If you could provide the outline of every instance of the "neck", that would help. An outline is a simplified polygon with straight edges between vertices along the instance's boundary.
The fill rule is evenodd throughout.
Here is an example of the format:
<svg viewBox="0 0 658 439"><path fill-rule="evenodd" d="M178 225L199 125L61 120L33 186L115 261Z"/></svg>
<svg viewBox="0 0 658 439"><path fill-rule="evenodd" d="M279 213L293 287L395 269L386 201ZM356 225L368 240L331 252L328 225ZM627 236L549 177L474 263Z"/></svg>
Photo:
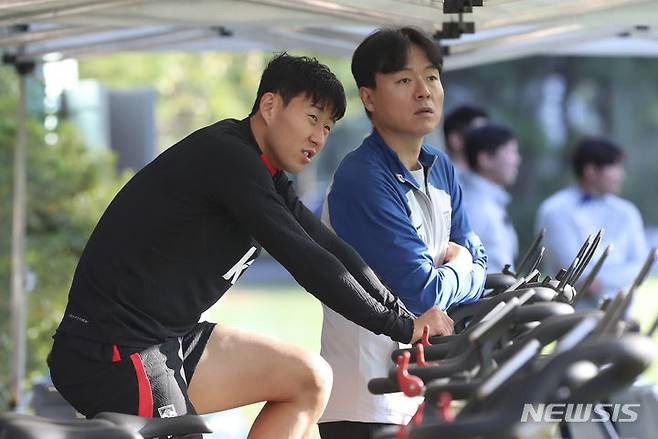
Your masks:
<svg viewBox="0 0 658 439"><path fill-rule="evenodd" d="M250 126L255 139L263 155L265 155L272 165L279 168L275 158L272 155L269 149L268 144L266 140L266 136L267 126L260 113L256 113L256 114L250 117L249 120Z"/></svg>
<svg viewBox="0 0 658 439"><path fill-rule="evenodd" d="M602 195L602 192L597 189L592 183L580 180L579 185L582 191L588 194L593 195Z"/></svg>
<svg viewBox="0 0 658 439"><path fill-rule="evenodd" d="M454 166L455 167L460 169L461 170L468 170L469 168L468 164L465 158L459 155L450 155L451 160Z"/></svg>
<svg viewBox="0 0 658 439"><path fill-rule="evenodd" d="M418 160L422 143L422 137L413 136L411 135L405 136L377 127L375 127L382 138L389 147L395 152L402 163L408 170L415 170L419 169Z"/></svg>
<svg viewBox="0 0 658 439"><path fill-rule="evenodd" d="M503 188L507 186L504 181L500 181L501 179L493 170L487 169L478 168L478 169L472 171L481 177L481 178L498 187Z"/></svg>

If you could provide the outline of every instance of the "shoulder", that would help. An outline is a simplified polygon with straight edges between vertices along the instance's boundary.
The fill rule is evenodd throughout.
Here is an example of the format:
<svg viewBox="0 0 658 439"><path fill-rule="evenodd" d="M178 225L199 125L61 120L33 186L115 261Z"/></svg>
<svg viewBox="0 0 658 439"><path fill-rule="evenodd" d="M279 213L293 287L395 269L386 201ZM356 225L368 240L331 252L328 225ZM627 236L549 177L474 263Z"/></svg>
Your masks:
<svg viewBox="0 0 658 439"><path fill-rule="evenodd" d="M249 150L245 147L249 142L248 137L241 134L236 121L227 119L196 130L180 141L172 147L182 153L184 151L186 155L199 155L210 160L219 156L225 156Z"/></svg>
<svg viewBox="0 0 658 439"><path fill-rule="evenodd" d="M376 152L370 151L362 145L345 157L335 173L329 194L330 204L337 203L351 207L368 205L370 209L385 210L391 208L391 203L398 205L403 202L403 189L401 184L397 179L393 171L386 165L385 161L377 157Z"/></svg>
<svg viewBox="0 0 658 439"><path fill-rule="evenodd" d="M272 181L271 175L261 160L259 150L252 137L248 126L244 122L231 119L226 119L200 129L191 134L191 138L188 146L189 154L195 155L195 163L214 178L238 179L243 180L247 179L251 180L256 179L268 184Z"/></svg>
<svg viewBox="0 0 658 439"><path fill-rule="evenodd" d="M338 167L334 176L334 183L355 185L354 189L373 186L370 182L376 181L381 183L392 180L395 178L392 172L386 164L386 162L379 151L366 142L359 146L359 147L347 154Z"/></svg>
<svg viewBox="0 0 658 439"><path fill-rule="evenodd" d="M577 197L575 193L577 191L573 188L566 188L559 191L549 197L540 204L538 212L539 216L545 216L561 210L571 208L574 204Z"/></svg>
<svg viewBox="0 0 658 439"><path fill-rule="evenodd" d="M607 201L612 208L630 216L640 216L640 212L638 208L631 201L612 194L607 195Z"/></svg>
<svg viewBox="0 0 658 439"><path fill-rule="evenodd" d="M227 146L245 144L249 142L249 133L241 123L240 121L233 119L225 119L196 131L194 134L198 137L223 146Z"/></svg>

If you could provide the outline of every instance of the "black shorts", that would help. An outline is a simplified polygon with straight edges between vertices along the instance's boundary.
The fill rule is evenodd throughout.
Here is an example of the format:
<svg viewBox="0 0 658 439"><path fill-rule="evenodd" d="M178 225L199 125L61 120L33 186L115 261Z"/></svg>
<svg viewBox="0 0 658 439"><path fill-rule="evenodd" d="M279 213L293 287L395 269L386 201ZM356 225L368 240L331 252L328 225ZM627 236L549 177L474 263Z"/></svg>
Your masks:
<svg viewBox="0 0 658 439"><path fill-rule="evenodd" d="M185 336L143 349L101 343L61 332L57 333L48 361L51 375L55 387L74 408L87 417L92 417L101 411L109 411L151 417L169 417L196 413L187 395L187 388L198 362L215 325L208 322L200 322Z"/></svg>

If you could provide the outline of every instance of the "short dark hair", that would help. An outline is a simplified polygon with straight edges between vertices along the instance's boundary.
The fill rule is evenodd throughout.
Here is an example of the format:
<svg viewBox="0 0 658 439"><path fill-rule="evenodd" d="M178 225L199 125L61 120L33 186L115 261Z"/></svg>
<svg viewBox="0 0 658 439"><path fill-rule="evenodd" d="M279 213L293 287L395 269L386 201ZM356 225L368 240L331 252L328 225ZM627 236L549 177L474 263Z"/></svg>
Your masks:
<svg viewBox="0 0 658 439"><path fill-rule="evenodd" d="M282 98L285 106L289 103L291 99L301 94L311 98L314 104L331 107L333 120L337 121L343 117L346 109L346 99L344 89L341 83L326 65L322 64L315 58L292 56L283 52L276 55L268 64L262 75L256 98L250 116L252 116L258 112L262 96L266 93L271 92L279 94Z"/></svg>
<svg viewBox="0 0 658 439"><path fill-rule="evenodd" d="M444 119L443 129L446 145L448 144L448 139L451 133L456 132L465 137L475 119L480 118L488 119L489 117L488 112L482 108L468 105L463 105L456 108L446 115Z"/></svg>
<svg viewBox="0 0 658 439"><path fill-rule="evenodd" d="M474 129L467 134L465 138L465 154L470 168L476 171L478 170L478 156L482 151L493 156L499 148L516 138L511 130L503 126L491 124L488 124Z"/></svg>
<svg viewBox="0 0 658 439"><path fill-rule="evenodd" d="M584 169L587 164L592 164L598 167L602 167L608 165L615 164L624 160L625 156L623 149L619 146L606 139L598 137L590 137L582 140L575 146L572 158L572 163L575 173L579 178L583 176Z"/></svg>
<svg viewBox="0 0 658 439"><path fill-rule="evenodd" d="M432 65L440 71L442 70L442 55L439 46L428 36L420 30L412 27L403 27L401 28L386 28L378 29L363 40L356 49L352 57L351 68L357 87L363 87L376 88L375 77L376 73L393 73L402 70L406 65L410 46L415 45L422 49Z"/></svg>

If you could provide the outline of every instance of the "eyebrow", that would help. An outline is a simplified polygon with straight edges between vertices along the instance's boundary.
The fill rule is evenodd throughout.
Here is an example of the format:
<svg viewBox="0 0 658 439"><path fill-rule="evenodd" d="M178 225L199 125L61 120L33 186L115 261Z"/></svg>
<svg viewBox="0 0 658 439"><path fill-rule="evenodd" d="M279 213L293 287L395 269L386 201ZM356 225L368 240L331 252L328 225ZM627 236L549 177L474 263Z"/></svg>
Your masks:
<svg viewBox="0 0 658 439"><path fill-rule="evenodd" d="M424 69L424 70L428 70L430 69L434 70L438 70L440 69L436 66L432 64L428 64ZM412 70L412 69L408 67L404 67L397 72L399 72Z"/></svg>
<svg viewBox="0 0 658 439"><path fill-rule="evenodd" d="M324 112L326 108L326 105L323 105L317 102L315 102L311 104L312 106L313 107L321 111L322 112ZM330 118L334 125L336 123L336 119L335 119L332 117Z"/></svg>

